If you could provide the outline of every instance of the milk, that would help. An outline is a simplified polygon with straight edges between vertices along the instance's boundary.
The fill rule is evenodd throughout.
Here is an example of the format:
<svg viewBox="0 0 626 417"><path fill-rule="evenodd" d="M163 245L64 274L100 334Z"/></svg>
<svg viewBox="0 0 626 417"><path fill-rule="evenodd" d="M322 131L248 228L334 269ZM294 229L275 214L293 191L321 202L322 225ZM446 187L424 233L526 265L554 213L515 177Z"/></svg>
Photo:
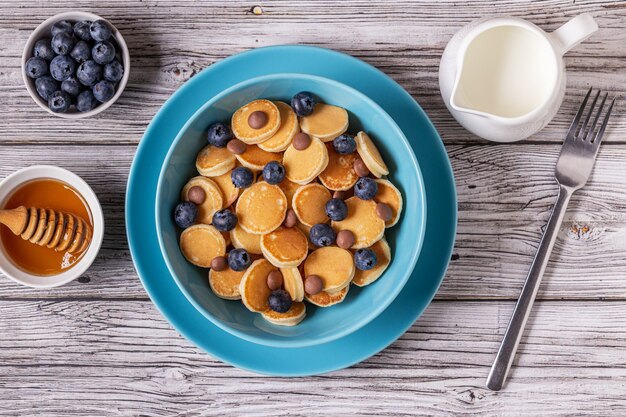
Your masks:
<svg viewBox="0 0 626 417"><path fill-rule="evenodd" d="M558 64L550 42L540 35L524 27L515 25L493 27L479 34L469 43L463 61L462 68L455 95L452 100L457 107L507 118L514 118L524 116L546 103L557 87L558 71Z"/></svg>

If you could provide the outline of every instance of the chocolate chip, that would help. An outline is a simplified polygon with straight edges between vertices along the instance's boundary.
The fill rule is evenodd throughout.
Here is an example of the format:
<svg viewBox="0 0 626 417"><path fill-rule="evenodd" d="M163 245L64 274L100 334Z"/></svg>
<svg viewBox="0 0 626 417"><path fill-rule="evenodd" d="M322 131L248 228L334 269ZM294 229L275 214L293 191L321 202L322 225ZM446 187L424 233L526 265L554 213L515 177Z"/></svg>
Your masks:
<svg viewBox="0 0 626 417"><path fill-rule="evenodd" d="M293 143L293 147L297 150L301 151L306 149L310 146L311 140L308 134L304 133L305 132L300 132L295 135L295 136L292 143Z"/></svg>
<svg viewBox="0 0 626 417"><path fill-rule="evenodd" d="M246 151L247 147L246 143L245 143L238 139L232 139L227 143L227 147L228 151L236 155L242 154Z"/></svg>
<svg viewBox="0 0 626 417"><path fill-rule="evenodd" d="M344 200L346 195L346 192L344 191L335 191L333 194L333 198Z"/></svg>
<svg viewBox="0 0 626 417"><path fill-rule="evenodd" d="M337 233L336 242L338 247L339 246L340 248L347 249L351 248L355 241L355 237L353 233L351 231L347 230L342 230Z"/></svg>
<svg viewBox="0 0 626 417"><path fill-rule="evenodd" d="M293 209L288 209L286 213L286 216L283 225L288 228L295 226L297 219L296 215Z"/></svg>
<svg viewBox="0 0 626 417"><path fill-rule="evenodd" d="M205 191L199 186L192 186L188 191L187 196L188 200L192 202L197 205L200 205L205 201L206 195Z"/></svg>
<svg viewBox="0 0 626 417"><path fill-rule="evenodd" d="M390 206L384 203L378 203L376 206L376 213L378 217L382 219L386 222L392 219L393 215L392 208L391 210Z"/></svg>
<svg viewBox="0 0 626 417"><path fill-rule="evenodd" d="M223 271L227 269L228 265L226 258L222 256L218 256L218 257L213 258L211 262L211 269L212 269L216 271Z"/></svg>
<svg viewBox="0 0 626 417"><path fill-rule="evenodd" d="M323 283L320 277L316 275L310 275L305 278L304 283L304 288L306 293L310 295L315 295L322 291Z"/></svg>
<svg viewBox="0 0 626 417"><path fill-rule="evenodd" d="M354 163L353 167L356 173L359 177L364 177L368 176L370 172L369 170L361 158L357 158L354 162Z"/></svg>
<svg viewBox="0 0 626 417"><path fill-rule="evenodd" d="M283 284L283 279L282 275L280 271L274 270L269 273L267 277L267 285L271 291L277 290L281 288Z"/></svg>
<svg viewBox="0 0 626 417"><path fill-rule="evenodd" d="M248 123L251 128L256 129L260 129L264 127L268 122L268 117L266 113L262 111L255 111L250 114L250 115L248 119Z"/></svg>

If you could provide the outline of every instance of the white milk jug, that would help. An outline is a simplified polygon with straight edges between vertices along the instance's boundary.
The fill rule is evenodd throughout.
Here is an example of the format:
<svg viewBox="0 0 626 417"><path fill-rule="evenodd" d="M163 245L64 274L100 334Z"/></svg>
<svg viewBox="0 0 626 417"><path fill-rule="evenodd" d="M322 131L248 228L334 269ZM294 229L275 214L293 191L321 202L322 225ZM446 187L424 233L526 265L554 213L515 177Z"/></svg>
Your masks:
<svg viewBox="0 0 626 417"><path fill-rule="evenodd" d="M505 142L517 141L528 137L545 127L559 109L564 96L566 79L562 55L599 29L590 14L580 14L550 34L531 23L520 18L504 17L484 19L472 23L457 32L447 45L441 60L439 72L440 89L445 104L456 120L468 130L479 136L492 141Z"/></svg>

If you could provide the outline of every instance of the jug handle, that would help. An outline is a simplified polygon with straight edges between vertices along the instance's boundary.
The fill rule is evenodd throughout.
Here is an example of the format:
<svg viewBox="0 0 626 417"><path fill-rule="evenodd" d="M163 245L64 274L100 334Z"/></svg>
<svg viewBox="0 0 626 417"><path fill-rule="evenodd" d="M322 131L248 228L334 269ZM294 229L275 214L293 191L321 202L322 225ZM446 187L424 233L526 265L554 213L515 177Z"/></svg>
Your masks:
<svg viewBox="0 0 626 417"><path fill-rule="evenodd" d="M587 13L583 13L573 18L550 34L551 37L555 44L557 51L562 55L591 36L595 32L599 29L595 21L591 15Z"/></svg>

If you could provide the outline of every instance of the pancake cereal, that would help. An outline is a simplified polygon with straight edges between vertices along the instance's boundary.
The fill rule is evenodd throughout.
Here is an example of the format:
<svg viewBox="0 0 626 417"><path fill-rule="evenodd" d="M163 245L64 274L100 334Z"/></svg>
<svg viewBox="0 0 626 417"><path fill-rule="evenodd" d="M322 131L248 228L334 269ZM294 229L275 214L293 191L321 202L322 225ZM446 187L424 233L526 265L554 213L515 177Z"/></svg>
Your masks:
<svg viewBox="0 0 626 417"><path fill-rule="evenodd" d="M181 203L176 207L174 221L181 230L180 245L182 254L193 265L208 269L208 286L216 296L226 300L240 300L245 307L274 325L295 326L306 318L306 303L319 307L328 307L340 303L347 297L351 284L361 287L370 285L381 277L392 260L391 249L384 236L385 230L399 223L403 206L402 193L387 177L389 170L373 140L363 130L349 134L348 110L330 104L317 103L311 93L301 92L290 103L258 99L244 105L233 113L230 123L216 122L207 128L207 145L199 151L195 163L199 175L188 180L181 191Z"/></svg>

